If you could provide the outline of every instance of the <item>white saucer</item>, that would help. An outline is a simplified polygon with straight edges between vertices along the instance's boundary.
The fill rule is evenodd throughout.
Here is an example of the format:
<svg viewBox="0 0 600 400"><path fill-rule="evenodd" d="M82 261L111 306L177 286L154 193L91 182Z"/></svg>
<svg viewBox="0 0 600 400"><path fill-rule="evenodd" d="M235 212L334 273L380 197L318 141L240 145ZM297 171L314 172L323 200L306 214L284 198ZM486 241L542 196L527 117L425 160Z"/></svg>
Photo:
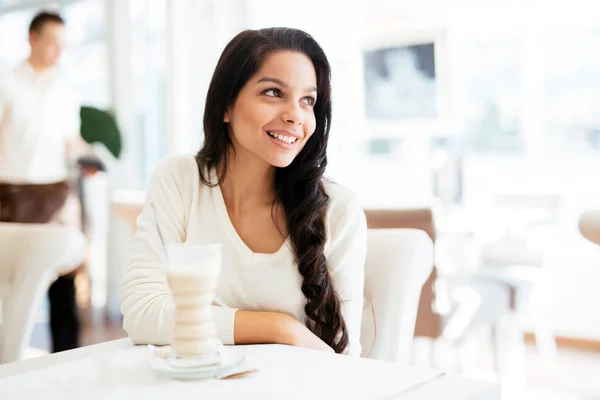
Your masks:
<svg viewBox="0 0 600 400"><path fill-rule="evenodd" d="M195 358L180 358L173 355L169 355L166 360L173 368L178 369L200 368L213 366L221 363L221 354L223 349L220 349L219 351L209 355L203 357Z"/></svg>
<svg viewBox="0 0 600 400"><path fill-rule="evenodd" d="M245 359L245 355L237 349L230 347L224 347L220 352L220 362L214 362L209 365L191 365L179 366L169 361L170 347L167 346L159 348L153 346L149 346L150 353L144 365L156 374L160 376L181 380L193 380L219 378L235 373L236 368L240 366Z"/></svg>

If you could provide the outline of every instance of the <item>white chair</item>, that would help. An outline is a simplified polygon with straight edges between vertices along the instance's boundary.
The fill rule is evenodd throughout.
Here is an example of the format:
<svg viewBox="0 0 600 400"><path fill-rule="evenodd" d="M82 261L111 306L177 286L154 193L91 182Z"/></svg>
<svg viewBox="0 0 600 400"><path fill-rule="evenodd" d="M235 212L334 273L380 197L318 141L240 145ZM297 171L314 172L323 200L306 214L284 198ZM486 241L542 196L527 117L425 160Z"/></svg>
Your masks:
<svg viewBox="0 0 600 400"><path fill-rule="evenodd" d="M433 243L425 231L413 229L369 229L368 236L367 258L365 268L365 300L361 333L362 357L397 362L405 365L409 364L419 301L422 287L431 273L433 266Z"/></svg>
<svg viewBox="0 0 600 400"><path fill-rule="evenodd" d="M63 273L70 272L83 262L85 255L85 238L82 233L75 229L56 225L38 224L0 223L0 298L3 304L2 321L0 325L0 364L23 359L24 351L30 339L36 315L51 282L56 279L59 271Z"/></svg>
<svg viewBox="0 0 600 400"><path fill-rule="evenodd" d="M543 358L549 362L555 357L557 349L551 321L552 311L549 307L552 297L551 273L548 268L549 262L553 260L554 245L561 242L561 226L565 223L564 210L564 199L560 194L554 193L529 194L517 193L495 195L496 208L492 212L504 228L503 236L495 241L481 243L479 249L482 267L477 274L507 286L511 292L511 308L514 312L514 327L522 331L527 328L534 330L537 349ZM513 347L520 346L519 359L524 360L524 341L520 340ZM519 339L524 335L520 332L513 335ZM510 366L511 371L515 370L515 366ZM531 326L526 327L525 321Z"/></svg>

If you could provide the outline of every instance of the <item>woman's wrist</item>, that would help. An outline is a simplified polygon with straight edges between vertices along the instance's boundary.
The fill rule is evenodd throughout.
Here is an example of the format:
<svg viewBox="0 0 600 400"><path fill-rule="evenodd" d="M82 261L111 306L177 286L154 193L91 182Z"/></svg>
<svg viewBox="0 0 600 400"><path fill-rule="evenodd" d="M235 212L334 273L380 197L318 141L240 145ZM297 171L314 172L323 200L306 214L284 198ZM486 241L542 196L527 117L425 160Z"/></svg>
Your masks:
<svg viewBox="0 0 600 400"><path fill-rule="evenodd" d="M274 342L276 343L290 345L294 346L297 345L297 341L299 325L301 325L296 319L289 315L284 313L274 313L275 333Z"/></svg>
<svg viewBox="0 0 600 400"><path fill-rule="evenodd" d="M293 345L297 342L299 322L294 318L288 314L275 312L263 312L238 310L235 314L234 331L234 342L237 344L251 344L268 343Z"/></svg>

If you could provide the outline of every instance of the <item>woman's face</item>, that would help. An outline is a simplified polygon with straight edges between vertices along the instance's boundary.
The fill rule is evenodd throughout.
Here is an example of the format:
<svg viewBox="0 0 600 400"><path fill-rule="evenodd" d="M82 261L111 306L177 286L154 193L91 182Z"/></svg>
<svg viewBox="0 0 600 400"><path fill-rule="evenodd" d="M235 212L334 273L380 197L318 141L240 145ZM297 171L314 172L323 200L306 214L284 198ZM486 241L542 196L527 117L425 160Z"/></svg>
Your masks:
<svg viewBox="0 0 600 400"><path fill-rule="evenodd" d="M225 112L224 121L229 124L232 140L236 154L245 150L274 167L287 167L299 153L315 130L316 122L313 107L317 100L317 83L315 69L310 59L302 53L290 51L277 51L268 56L257 73L248 80L231 107Z"/></svg>

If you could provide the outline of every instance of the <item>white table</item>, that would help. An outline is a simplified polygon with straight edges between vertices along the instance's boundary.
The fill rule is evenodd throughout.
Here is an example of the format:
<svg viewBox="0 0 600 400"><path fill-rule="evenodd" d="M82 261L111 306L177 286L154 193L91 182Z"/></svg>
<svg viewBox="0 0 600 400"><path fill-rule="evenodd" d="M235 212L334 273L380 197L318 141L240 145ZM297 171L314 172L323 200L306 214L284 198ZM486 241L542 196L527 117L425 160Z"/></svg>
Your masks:
<svg viewBox="0 0 600 400"><path fill-rule="evenodd" d="M133 346L128 338L0 366L0 396L3 400L40 398L49 399L162 399L175 398L230 399L367 399L371 400L386 399L420 400L442 398L449 400L500 400L500 390L498 385L446 375L439 371L428 369L402 367L393 363L328 354L294 347L277 345L255 346L237 346L238 350L245 352L247 362L259 368L259 372L241 379L224 381L214 380L187 382L171 381L155 377L151 372L141 367L148 350L143 346Z"/></svg>

